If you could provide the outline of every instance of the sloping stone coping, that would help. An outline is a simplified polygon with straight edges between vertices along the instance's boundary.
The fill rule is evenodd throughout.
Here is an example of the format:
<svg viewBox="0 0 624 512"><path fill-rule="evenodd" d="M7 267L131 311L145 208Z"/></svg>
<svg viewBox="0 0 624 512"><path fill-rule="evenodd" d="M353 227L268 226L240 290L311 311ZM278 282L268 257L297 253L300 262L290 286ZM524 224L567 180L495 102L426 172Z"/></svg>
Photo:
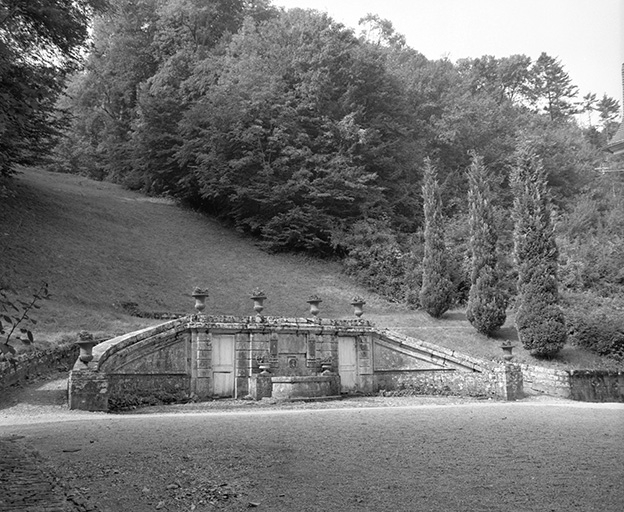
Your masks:
<svg viewBox="0 0 624 512"><path fill-rule="evenodd" d="M441 366L459 370L466 370L476 372L488 372L494 369L496 365L437 345L413 338L402 335L389 330L376 331L379 340L393 346L394 350L400 351L410 355L418 355L422 359L426 359Z"/></svg>

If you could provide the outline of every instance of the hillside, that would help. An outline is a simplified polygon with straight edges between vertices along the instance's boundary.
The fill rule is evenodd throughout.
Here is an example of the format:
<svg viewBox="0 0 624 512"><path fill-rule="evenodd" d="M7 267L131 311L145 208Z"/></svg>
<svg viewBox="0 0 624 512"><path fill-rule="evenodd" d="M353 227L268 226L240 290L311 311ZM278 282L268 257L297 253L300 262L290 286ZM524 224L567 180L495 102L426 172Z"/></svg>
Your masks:
<svg viewBox="0 0 624 512"><path fill-rule="evenodd" d="M99 337L124 333L157 322L128 315L120 304L135 303L141 312L193 312L192 288L199 285L210 290L206 313L248 315L252 313L251 291L259 286L267 295L265 314L279 316L308 316L307 298L313 293L322 297L321 316L330 319L352 316L351 297L358 294L366 298L365 317L379 325L480 357L491 359L500 357L500 338L515 339L515 332L510 321L501 331L499 339L487 339L474 331L461 311L447 313L441 320L434 320L423 313L392 304L358 286L342 273L339 263L316 260L299 255L269 254L261 250L250 240L204 216L181 208L167 200L146 197L110 183L90 180L79 176L24 169L11 186L13 193L0 203L0 282L9 283L25 295L43 280L49 283L52 300L44 302L36 314L38 321L35 332L39 340L52 343L75 339L77 331L86 330ZM573 347L565 347L560 358L548 365L601 366L602 361ZM535 362L519 345L515 350L517 361Z"/></svg>

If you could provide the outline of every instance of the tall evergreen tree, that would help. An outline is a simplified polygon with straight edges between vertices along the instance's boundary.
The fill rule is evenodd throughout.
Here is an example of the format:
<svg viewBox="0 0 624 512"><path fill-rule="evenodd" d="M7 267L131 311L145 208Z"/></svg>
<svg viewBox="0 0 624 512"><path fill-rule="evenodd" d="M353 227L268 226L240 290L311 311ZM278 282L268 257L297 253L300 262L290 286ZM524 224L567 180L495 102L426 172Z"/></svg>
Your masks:
<svg viewBox="0 0 624 512"><path fill-rule="evenodd" d="M574 101L578 93L578 88L573 84L571 79L558 59L552 57L543 52L533 66L531 70L533 75L533 81L531 94L531 98L536 105L541 106L553 121L567 118L576 112L576 107Z"/></svg>
<svg viewBox="0 0 624 512"><path fill-rule="evenodd" d="M444 235L440 189L437 179L437 172L428 157L425 161L422 191L425 223L424 240L423 276L420 294L421 307L434 318L439 318L450 308L453 298L453 287L450 277L449 263L447 259Z"/></svg>
<svg viewBox="0 0 624 512"><path fill-rule="evenodd" d="M525 142L518 148L516 164L512 172L512 180L515 198L513 212L515 226L514 233L514 253L518 274L518 309L516 315L516 326L521 343L532 355L540 357L550 357L556 355L565 343L567 335L564 316L558 304L557 258L558 254L552 220L551 203L547 188L545 171L540 160L531 146Z"/></svg>
<svg viewBox="0 0 624 512"><path fill-rule="evenodd" d="M495 222L493 205L492 178L481 157L473 152L471 165L468 171L469 190L470 249L472 254L471 267L471 285L466 315L471 324L481 333L489 336L505 323L507 301L500 284L500 272L498 260L498 236Z"/></svg>
<svg viewBox="0 0 624 512"><path fill-rule="evenodd" d="M597 102L596 109L599 113L600 121L603 127L603 131L606 136L606 140L609 140L617 128L616 120L620 111L620 106L618 101L604 94L602 98Z"/></svg>

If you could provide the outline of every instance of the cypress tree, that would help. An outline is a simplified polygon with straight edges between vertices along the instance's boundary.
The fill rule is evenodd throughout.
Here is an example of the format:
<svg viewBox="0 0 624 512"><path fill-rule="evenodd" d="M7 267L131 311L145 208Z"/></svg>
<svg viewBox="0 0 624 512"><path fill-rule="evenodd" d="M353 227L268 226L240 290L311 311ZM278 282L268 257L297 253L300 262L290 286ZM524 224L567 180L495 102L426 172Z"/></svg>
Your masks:
<svg viewBox="0 0 624 512"><path fill-rule="evenodd" d="M546 173L540 160L528 143L518 148L516 164L512 172L512 184L515 197L513 211L514 225L514 253L518 274L518 307L516 315L516 328L521 342L531 355L539 357L551 357L557 354L565 343L567 335L564 316L558 304L557 262L558 254L553 227L551 202L547 189Z"/></svg>
<svg viewBox="0 0 624 512"><path fill-rule="evenodd" d="M500 272L498 260L498 235L496 229L492 199L492 178L481 157L473 152L471 165L468 171L469 189L469 205L470 247L472 255L471 266L471 285L466 313L468 319L475 328L481 333L489 336L504 324L506 316L507 299L500 286Z"/></svg>
<svg viewBox="0 0 624 512"><path fill-rule="evenodd" d="M422 308L434 318L439 318L450 308L453 298L453 287L450 277L450 271L445 248L440 193L436 170L427 157L425 161L423 184L422 188L425 224L424 241L423 275L422 286L420 292L420 303Z"/></svg>

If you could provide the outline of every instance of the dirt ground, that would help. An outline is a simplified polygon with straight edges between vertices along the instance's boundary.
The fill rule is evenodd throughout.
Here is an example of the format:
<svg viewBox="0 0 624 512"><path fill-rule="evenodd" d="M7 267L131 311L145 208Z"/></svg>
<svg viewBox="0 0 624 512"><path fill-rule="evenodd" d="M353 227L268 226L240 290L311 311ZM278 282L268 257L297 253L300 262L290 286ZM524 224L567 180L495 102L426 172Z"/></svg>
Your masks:
<svg viewBox="0 0 624 512"><path fill-rule="evenodd" d="M19 506L22 497L0 464L0 510L193 511L216 510L315 511L584 511L622 512L624 500L624 404L590 404L536 397L512 403L440 397L416 397L398 398L362 397L333 402L280 404L229 400L180 406L154 407L117 415L66 410L65 402L66 379L56 377L4 392L0 398L0 446L11 447L2 454L34 461L41 470L39 477L53 486L41 491L65 497L64 508L43 508L37 504Z"/></svg>

